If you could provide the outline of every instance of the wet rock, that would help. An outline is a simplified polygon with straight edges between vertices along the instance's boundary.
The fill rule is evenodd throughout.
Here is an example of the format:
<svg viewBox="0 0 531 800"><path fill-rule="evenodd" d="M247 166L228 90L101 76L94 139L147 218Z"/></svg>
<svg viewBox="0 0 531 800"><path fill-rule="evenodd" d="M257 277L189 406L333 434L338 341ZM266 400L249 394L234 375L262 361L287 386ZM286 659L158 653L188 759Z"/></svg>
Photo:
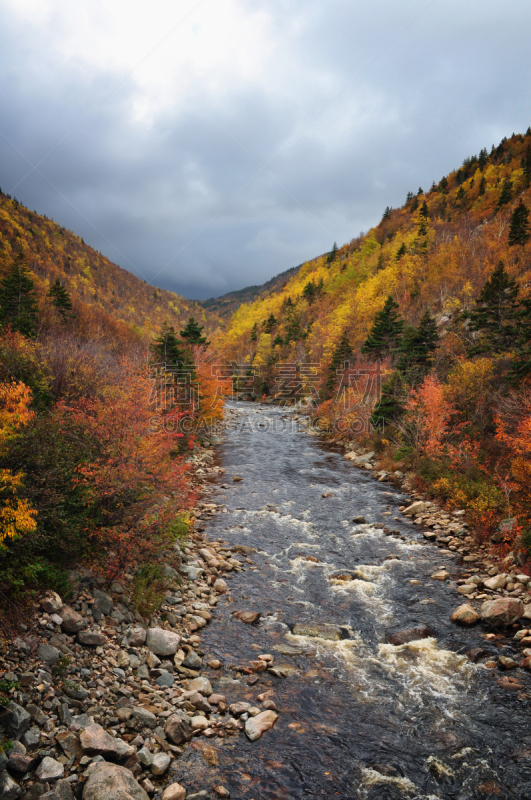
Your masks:
<svg viewBox="0 0 531 800"><path fill-rule="evenodd" d="M465 595L469 595L476 591L477 588L475 584L463 584L465 585L458 586L457 589L457 593Z"/></svg>
<svg viewBox="0 0 531 800"><path fill-rule="evenodd" d="M523 685L515 678L511 676L503 676L496 681L497 685L501 688L511 691L519 691L523 689Z"/></svg>
<svg viewBox="0 0 531 800"><path fill-rule="evenodd" d="M107 733L101 725L94 723L83 730L80 736L80 744L83 751L90 755L100 755L107 758L116 756L116 745L114 737Z"/></svg>
<svg viewBox="0 0 531 800"><path fill-rule="evenodd" d="M366 524L367 522L366 518L362 515L357 515L359 516L354 517L352 521L353 523L358 524Z"/></svg>
<svg viewBox="0 0 531 800"><path fill-rule="evenodd" d="M465 653L466 657L473 663L477 663L483 659L488 657L489 653L481 647L477 647L470 650Z"/></svg>
<svg viewBox="0 0 531 800"><path fill-rule="evenodd" d="M63 603L61 598L56 592L50 591L41 599L40 604L41 607L46 613L53 614L59 613L63 607Z"/></svg>
<svg viewBox="0 0 531 800"><path fill-rule="evenodd" d="M388 643L393 645L398 646L414 641L419 640L433 636L433 634L428 627L418 627L420 628L406 629L396 633L388 637Z"/></svg>
<svg viewBox="0 0 531 800"><path fill-rule="evenodd" d="M189 682L188 687L188 691L192 692L196 692L200 693L204 697L209 697L213 694L213 690L209 680L204 677L196 678Z"/></svg>
<svg viewBox="0 0 531 800"><path fill-rule="evenodd" d="M233 616L237 619L246 624L257 624L259 621L261 616L260 612L242 611L233 611Z"/></svg>
<svg viewBox="0 0 531 800"><path fill-rule="evenodd" d="M452 613L451 618L452 622L467 626L471 626L478 622L480 618L480 616L476 610L469 604L462 604Z"/></svg>
<svg viewBox="0 0 531 800"><path fill-rule="evenodd" d="M522 617L524 610L524 606L522 601L511 598L498 598L494 600L485 602L481 608L481 617L483 621L495 626L506 626L512 624Z"/></svg>
<svg viewBox="0 0 531 800"><path fill-rule="evenodd" d="M166 753L160 752L154 755L153 760L151 767L151 770L154 775L159 776L164 774L168 768L172 760L170 755Z"/></svg>
<svg viewBox="0 0 531 800"><path fill-rule="evenodd" d="M287 664L280 664L269 668L269 673L279 678L287 678L292 676L298 674L299 670L292 666Z"/></svg>
<svg viewBox="0 0 531 800"><path fill-rule="evenodd" d="M90 646L102 646L106 644L107 640L105 636L101 633L97 631L83 630L78 632L77 636L77 640L80 644Z"/></svg>
<svg viewBox="0 0 531 800"><path fill-rule="evenodd" d="M6 771L2 771L0 774L0 796L1 800L15 800L20 797L22 790Z"/></svg>
<svg viewBox="0 0 531 800"><path fill-rule="evenodd" d="M442 569L432 574L431 577L433 579L443 581L443 580L447 580L449 578L449 574L446 570Z"/></svg>
<svg viewBox="0 0 531 800"><path fill-rule="evenodd" d="M39 645L36 655L40 660L49 665L52 665L59 661L61 657L61 652L55 647L49 644L44 643Z"/></svg>
<svg viewBox="0 0 531 800"><path fill-rule="evenodd" d="M213 585L214 590L220 594L225 594L227 591L228 586L227 585L226 581L220 578L217 578Z"/></svg>
<svg viewBox="0 0 531 800"><path fill-rule="evenodd" d="M63 777L64 773L64 765L55 759L47 755L41 762L35 772L36 776L39 780L44 782L58 779Z"/></svg>
<svg viewBox="0 0 531 800"><path fill-rule="evenodd" d="M271 710L266 710L253 717L250 717L245 724L245 733L250 741L255 741L262 737L264 732L270 729L274 724L278 717L278 714Z"/></svg>
<svg viewBox="0 0 531 800"><path fill-rule="evenodd" d="M130 629L127 633L125 638L128 646L133 647L141 647L145 643L146 639L147 633L146 629L138 626Z"/></svg>
<svg viewBox="0 0 531 800"><path fill-rule="evenodd" d="M404 515L410 516L414 516L425 512L427 508L427 504L423 501L415 501L408 507L403 511Z"/></svg>
<svg viewBox="0 0 531 800"><path fill-rule="evenodd" d="M82 615L69 606L64 606L61 611L62 624L61 625L62 629L68 633L76 633L86 626L86 622Z"/></svg>
<svg viewBox="0 0 531 800"><path fill-rule="evenodd" d="M6 707L0 708L0 724L4 729L9 738L18 740L27 730L31 722L31 716L26 710L19 705L11 701Z"/></svg>
<svg viewBox="0 0 531 800"><path fill-rule="evenodd" d="M176 714L169 717L164 726L164 731L166 735L174 744L179 745L189 741L193 736L192 728L188 722L180 716Z"/></svg>
<svg viewBox="0 0 531 800"><path fill-rule="evenodd" d="M317 638L334 641L338 641L344 638L342 628L336 625L325 623L296 623L293 628L293 635Z"/></svg>
<svg viewBox="0 0 531 800"><path fill-rule="evenodd" d="M103 762L98 762L90 765L87 771L87 779L83 792L83 800L149 800L149 796L135 779L131 771L123 767Z"/></svg>
<svg viewBox="0 0 531 800"><path fill-rule="evenodd" d="M146 641L146 645L150 651L154 653L158 656L170 656L175 654L179 647L181 637L177 634L171 631L166 630L162 628L149 628L147 632Z"/></svg>
<svg viewBox="0 0 531 800"><path fill-rule="evenodd" d="M230 792L224 786L220 785L216 786L212 786L215 793L218 797L225 798L230 798Z"/></svg>
<svg viewBox="0 0 531 800"><path fill-rule="evenodd" d="M184 787L177 783L173 783L165 789L162 795L161 800L185 800L186 796L186 791Z"/></svg>
<svg viewBox="0 0 531 800"><path fill-rule="evenodd" d="M236 717L246 712L248 712L251 707L250 703L243 701L234 703L229 706L229 711L232 716Z"/></svg>
<svg viewBox="0 0 531 800"><path fill-rule="evenodd" d="M511 658L506 656L500 655L498 659L499 663L502 668L506 670L513 669L517 667L517 662Z"/></svg>

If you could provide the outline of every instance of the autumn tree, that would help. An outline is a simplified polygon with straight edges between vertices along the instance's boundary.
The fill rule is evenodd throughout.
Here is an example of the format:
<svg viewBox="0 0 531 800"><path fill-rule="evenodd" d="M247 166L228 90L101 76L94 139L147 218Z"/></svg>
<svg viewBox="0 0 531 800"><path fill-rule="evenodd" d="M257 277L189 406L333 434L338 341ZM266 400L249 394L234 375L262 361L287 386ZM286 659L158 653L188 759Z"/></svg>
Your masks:
<svg viewBox="0 0 531 800"><path fill-rule="evenodd" d="M519 286L516 280L510 278L505 268L504 262L500 260L481 291L474 308L464 314L464 318L468 320L468 330L479 334L477 343L469 349L469 356L492 352L497 353L510 351L515 344L515 319L518 307Z"/></svg>
<svg viewBox="0 0 531 800"><path fill-rule="evenodd" d="M361 348L361 352L373 360L381 359L390 355L395 355L399 348L403 330L404 322L399 313L399 306L390 294L385 302L383 309L375 315L373 325L369 334Z"/></svg>
<svg viewBox="0 0 531 800"><path fill-rule="evenodd" d="M400 372L396 371L383 382L380 396L373 410L370 420L371 424L375 429L380 430L387 425L396 424L400 419L404 410L404 405L407 398L407 392L408 388Z"/></svg>
<svg viewBox="0 0 531 800"><path fill-rule="evenodd" d="M17 331L26 336L32 337L36 335L38 309L34 284L26 265L24 256L21 250L14 260L7 274L0 283L0 324L4 327L10 325L12 330Z"/></svg>

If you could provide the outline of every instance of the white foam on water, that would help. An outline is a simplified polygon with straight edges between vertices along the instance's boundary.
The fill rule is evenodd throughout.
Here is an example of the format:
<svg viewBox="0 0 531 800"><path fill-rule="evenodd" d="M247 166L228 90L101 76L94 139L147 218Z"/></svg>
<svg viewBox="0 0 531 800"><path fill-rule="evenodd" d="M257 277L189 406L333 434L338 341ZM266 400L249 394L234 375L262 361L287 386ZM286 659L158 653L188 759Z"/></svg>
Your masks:
<svg viewBox="0 0 531 800"><path fill-rule="evenodd" d="M382 783L394 786L403 792L409 794L418 792L417 791L415 784L405 777L397 777L384 775L375 770L368 768L362 768L362 783L366 786L375 786Z"/></svg>

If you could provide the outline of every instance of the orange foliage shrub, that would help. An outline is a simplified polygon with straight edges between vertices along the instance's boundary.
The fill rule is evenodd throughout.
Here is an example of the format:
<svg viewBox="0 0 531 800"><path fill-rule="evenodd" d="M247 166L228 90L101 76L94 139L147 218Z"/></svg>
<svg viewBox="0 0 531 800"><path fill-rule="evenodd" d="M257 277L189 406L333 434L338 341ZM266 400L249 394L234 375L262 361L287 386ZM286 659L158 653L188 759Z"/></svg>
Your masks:
<svg viewBox="0 0 531 800"><path fill-rule="evenodd" d="M404 424L404 430L409 440L418 452L432 458L441 456L445 450L444 441L450 430L450 418L454 410L451 404L445 399L443 386L435 375L428 375L419 387L412 389L406 407L406 420Z"/></svg>

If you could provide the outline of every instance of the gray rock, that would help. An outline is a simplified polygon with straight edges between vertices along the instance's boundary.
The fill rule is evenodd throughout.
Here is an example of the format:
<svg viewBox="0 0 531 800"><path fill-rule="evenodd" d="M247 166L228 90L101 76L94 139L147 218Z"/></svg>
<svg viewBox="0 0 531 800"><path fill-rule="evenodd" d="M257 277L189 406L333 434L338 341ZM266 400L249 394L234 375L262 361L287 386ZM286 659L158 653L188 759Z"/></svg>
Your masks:
<svg viewBox="0 0 531 800"><path fill-rule="evenodd" d="M95 602L93 608L93 610L95 606L100 613L104 615L108 615L112 612L113 608L113 601L111 597L107 594L99 589L94 589L94 596Z"/></svg>
<svg viewBox="0 0 531 800"><path fill-rule="evenodd" d="M38 762L38 758L37 757L11 751L7 765L9 770L20 774L24 774L34 769Z"/></svg>
<svg viewBox="0 0 531 800"><path fill-rule="evenodd" d="M83 791L83 800L149 800L149 796L135 779L132 772L124 767L103 762L91 763L86 773L87 779Z"/></svg>
<svg viewBox="0 0 531 800"><path fill-rule="evenodd" d="M137 753L138 760L143 766L150 767L153 762L153 754L146 747L142 747Z"/></svg>
<svg viewBox="0 0 531 800"><path fill-rule="evenodd" d="M198 670L202 667L202 660L200 656L192 649L188 654L184 661L182 662L182 666L189 669Z"/></svg>
<svg viewBox="0 0 531 800"><path fill-rule="evenodd" d="M362 515L357 515L359 516L354 517L352 521L353 523L358 524L366 524L367 522L366 518Z"/></svg>
<svg viewBox="0 0 531 800"><path fill-rule="evenodd" d="M128 646L133 647L140 647L144 644L146 640L147 632L145 628L139 626L135 626L130 629L126 634L126 641Z"/></svg>
<svg viewBox="0 0 531 800"><path fill-rule="evenodd" d="M168 717L164 726L164 731L166 735L174 744L178 745L189 741L193 736L193 732L191 727L186 720L177 714Z"/></svg>
<svg viewBox="0 0 531 800"><path fill-rule="evenodd" d="M62 778L64 774L64 765L52 757L46 756L39 765L35 773L37 778L42 781L45 782Z"/></svg>
<svg viewBox="0 0 531 800"><path fill-rule="evenodd" d="M155 728L157 725L157 718L153 713L142 707L137 706L137 707L132 708L130 722L133 722L134 727L142 727Z"/></svg>
<svg viewBox="0 0 531 800"><path fill-rule="evenodd" d="M40 606L45 612L50 614L59 613L63 607L63 603L61 597L55 592L51 591L46 594L46 596L40 600Z"/></svg>
<svg viewBox="0 0 531 800"><path fill-rule="evenodd" d="M54 787L51 791L41 795L40 800L74 800L74 795L72 791L70 783L67 779L62 779L57 781Z"/></svg>
<svg viewBox="0 0 531 800"><path fill-rule="evenodd" d="M91 630L83 630L78 632L77 637L77 641L81 644L88 646L102 646L106 644L107 640L105 636L100 632Z"/></svg>
<svg viewBox="0 0 531 800"><path fill-rule="evenodd" d="M0 773L0 796L1 800L15 800L20 796L22 791L18 784L5 771Z"/></svg>
<svg viewBox="0 0 531 800"><path fill-rule="evenodd" d="M279 715L270 709L262 712L255 716L248 719L245 724L245 733L250 741L255 741L261 737L263 733L272 727Z"/></svg>
<svg viewBox="0 0 531 800"><path fill-rule="evenodd" d="M182 564L179 569L179 572L186 577L191 581L196 581L202 576L204 572L203 568Z"/></svg>
<svg viewBox="0 0 531 800"><path fill-rule="evenodd" d="M86 626L86 622L82 615L69 606L64 606L61 611L62 625L62 629L68 633L76 633Z"/></svg>
<svg viewBox="0 0 531 800"><path fill-rule="evenodd" d="M4 728L8 736L13 739L19 739L27 730L31 722L31 715L23 708L12 701L4 708L0 708L0 723Z"/></svg>
<svg viewBox="0 0 531 800"><path fill-rule="evenodd" d="M151 628L147 630L146 645L150 651L154 653L158 656L169 656L173 655L177 652L180 642L180 636L172 631L168 631L162 628Z"/></svg>
<svg viewBox="0 0 531 800"><path fill-rule="evenodd" d="M207 698L212 695L213 691L210 681L204 677L200 677L192 680L188 685L188 691L194 692L198 692L202 695Z"/></svg>
<svg viewBox="0 0 531 800"><path fill-rule="evenodd" d="M166 753L160 752L154 755L153 760L151 767L151 770L154 775L159 776L164 774L168 768L172 760L170 755Z"/></svg>
<svg viewBox="0 0 531 800"><path fill-rule="evenodd" d="M52 665L59 661L61 657L61 652L57 648L52 646L53 645L42 643L44 644L40 644L37 650L37 656L40 660L49 665Z"/></svg>
<svg viewBox="0 0 531 800"><path fill-rule="evenodd" d="M84 729L80 736L80 743L83 751L89 755L101 755L104 757L114 757L116 754L116 745L114 737L107 733L100 724L93 723Z"/></svg>
<svg viewBox="0 0 531 800"><path fill-rule="evenodd" d="M171 688L174 684L175 680L172 674L168 672L164 672L158 677L157 677L155 682L158 686Z"/></svg>
<svg viewBox="0 0 531 800"><path fill-rule="evenodd" d="M25 746L28 750L32 750L38 747L40 743L40 730L34 726L25 732L22 737L21 740Z"/></svg>

